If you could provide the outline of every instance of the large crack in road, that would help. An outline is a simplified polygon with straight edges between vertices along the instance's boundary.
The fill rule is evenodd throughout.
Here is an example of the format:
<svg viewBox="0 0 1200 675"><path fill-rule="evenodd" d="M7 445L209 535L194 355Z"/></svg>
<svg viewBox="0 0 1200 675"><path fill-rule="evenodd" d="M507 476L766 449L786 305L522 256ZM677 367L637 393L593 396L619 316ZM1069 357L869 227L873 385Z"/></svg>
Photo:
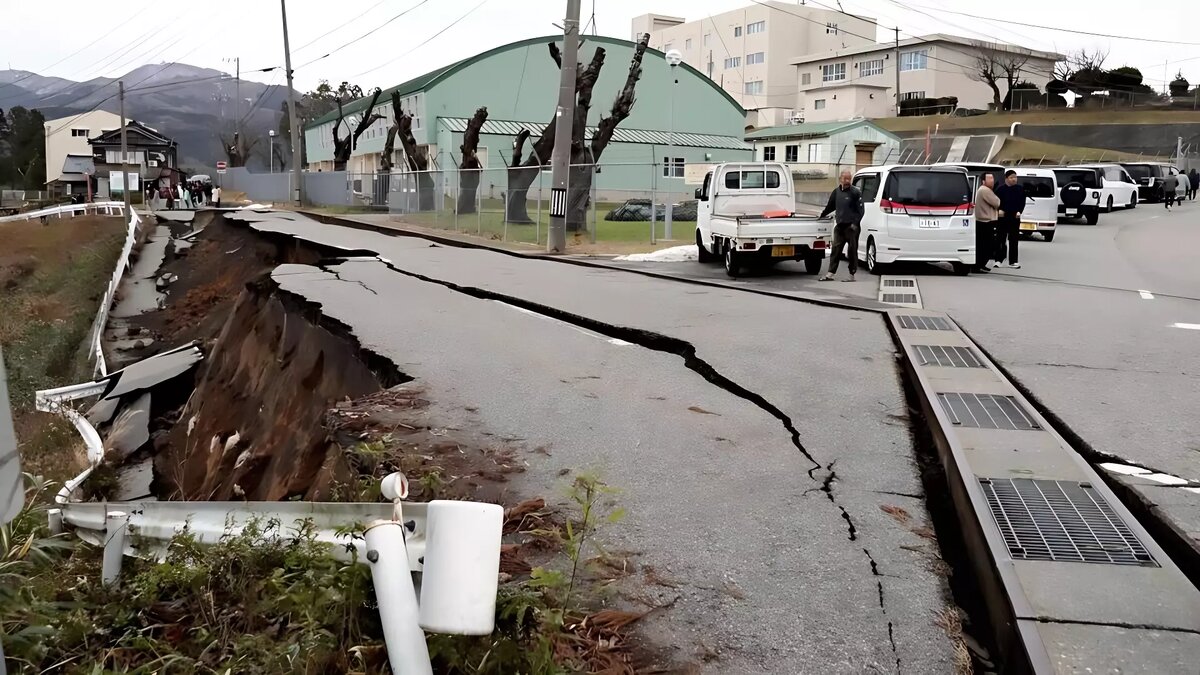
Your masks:
<svg viewBox="0 0 1200 675"><path fill-rule="evenodd" d="M825 466L816 460L800 439L800 434L790 416L760 394L751 390L719 372L713 365L698 355L694 345L684 340L651 331L607 323L524 299L473 286L466 286L403 269L388 259L376 256L372 259L381 263L394 272L426 283L430 283L473 298L498 302L654 351L672 354L683 359L685 367L701 376L707 382L754 405L778 420L788 435L791 443L812 465L807 471L808 478L819 486L846 524L847 540L855 543L858 538L856 525L851 515L839 501L832 487L837 478L832 462ZM886 620L889 644L895 659L897 673L901 672L901 660L894 635L894 624L887 616L880 570L876 561L867 548L861 548L877 585L880 610ZM319 262L318 267L341 281L365 286L362 282L345 279L332 269L350 259L333 258ZM823 469L826 474L818 479L816 472Z"/></svg>

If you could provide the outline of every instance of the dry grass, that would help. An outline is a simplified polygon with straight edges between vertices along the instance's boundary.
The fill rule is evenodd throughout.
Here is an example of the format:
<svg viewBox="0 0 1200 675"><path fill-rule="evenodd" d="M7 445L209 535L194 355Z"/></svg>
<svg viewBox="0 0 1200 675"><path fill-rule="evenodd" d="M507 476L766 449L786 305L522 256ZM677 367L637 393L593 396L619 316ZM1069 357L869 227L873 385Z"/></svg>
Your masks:
<svg viewBox="0 0 1200 675"><path fill-rule="evenodd" d="M124 226L119 217L83 216L73 218L9 222L0 225L0 327L0 344L4 349L16 430L24 470L61 481L79 471L78 439L69 422L34 411L33 396L36 390L90 379L91 369L87 360L85 344L98 303L123 242Z"/></svg>
<svg viewBox="0 0 1200 675"><path fill-rule="evenodd" d="M953 644L953 658L954 674L959 675L974 675L972 658L964 638L961 611L956 607L946 607L935 614L934 624L942 629Z"/></svg>

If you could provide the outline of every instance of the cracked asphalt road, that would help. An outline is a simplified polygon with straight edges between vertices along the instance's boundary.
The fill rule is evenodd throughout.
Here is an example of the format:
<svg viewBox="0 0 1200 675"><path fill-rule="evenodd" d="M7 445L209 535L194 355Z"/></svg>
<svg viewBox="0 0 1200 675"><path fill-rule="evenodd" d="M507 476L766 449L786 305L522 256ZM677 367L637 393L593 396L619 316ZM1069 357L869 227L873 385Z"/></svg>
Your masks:
<svg viewBox="0 0 1200 675"><path fill-rule="evenodd" d="M679 587L647 587L661 602L679 598L670 611L658 613L642 629L658 645L676 645L679 661L697 661L714 652L720 656L704 667L709 672L948 672L953 646L933 620L948 600L927 521L892 344L879 316L511 256L324 225L293 215L245 214L255 227L343 248L376 251L381 260L358 259L321 267L283 266L273 275L281 287L322 305L324 312L351 327L364 346L393 360L402 371L423 381L446 424L476 424L492 433L550 447L550 456L531 455L521 490L550 493L560 470L598 466L631 516L603 533L608 547L636 552L635 561L678 583Z"/></svg>

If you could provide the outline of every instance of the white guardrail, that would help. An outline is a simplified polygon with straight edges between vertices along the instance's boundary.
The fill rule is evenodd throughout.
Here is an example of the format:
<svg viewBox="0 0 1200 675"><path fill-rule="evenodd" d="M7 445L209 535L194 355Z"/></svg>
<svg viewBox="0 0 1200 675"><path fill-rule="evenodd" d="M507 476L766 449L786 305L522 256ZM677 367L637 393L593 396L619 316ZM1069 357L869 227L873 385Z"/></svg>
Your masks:
<svg viewBox="0 0 1200 675"><path fill-rule="evenodd" d="M120 215L124 209L124 202L106 201L81 204L68 204L15 214L10 216L0 217L0 222L18 221L53 216L61 218L65 215L72 217L79 214L89 214Z"/></svg>
<svg viewBox="0 0 1200 675"><path fill-rule="evenodd" d="M103 376L108 374L107 367L103 352L103 333L107 323L109 312L113 303L122 278L129 264L129 260L134 243L137 237L137 230L141 221L136 211L131 209L127 223L126 239L103 297L90 332L89 345L89 353L95 364L94 373Z"/></svg>

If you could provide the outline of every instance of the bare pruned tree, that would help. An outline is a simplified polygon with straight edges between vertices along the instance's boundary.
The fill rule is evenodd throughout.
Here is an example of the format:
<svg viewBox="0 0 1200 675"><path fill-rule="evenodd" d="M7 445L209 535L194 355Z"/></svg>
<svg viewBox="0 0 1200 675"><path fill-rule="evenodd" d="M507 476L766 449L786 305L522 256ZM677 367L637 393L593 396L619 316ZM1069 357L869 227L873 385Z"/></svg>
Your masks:
<svg viewBox="0 0 1200 675"><path fill-rule="evenodd" d="M992 109L999 111L1003 108L1004 95L999 88L1001 80L1007 85L1006 92L1011 92L1015 83L1019 81L1022 73L1028 63L1030 56L1026 51L1011 47L1002 47L993 43L978 42L971 65L964 68L971 79L987 84L993 93Z"/></svg>
<svg viewBox="0 0 1200 675"><path fill-rule="evenodd" d="M409 171L416 173L418 201L417 205L418 211L429 211L434 209L435 199L435 183L429 172L430 166L427 146L418 146L412 131L413 117L401 109L399 92L392 92L392 105L395 136L399 138L404 152L405 163ZM391 129L388 137L392 136Z"/></svg>
<svg viewBox="0 0 1200 675"><path fill-rule="evenodd" d="M357 147L357 141L370 125L384 117L383 115L373 112L382 91L376 87L354 130L345 138L341 137L339 131L344 119L342 100L337 101L338 117L333 128L334 152L334 171L341 171L345 169L352 152Z"/></svg>
<svg viewBox="0 0 1200 675"><path fill-rule="evenodd" d="M476 197L481 178L482 164L477 153L482 128L488 116L487 107L479 107L469 121L463 137L463 143L460 147L462 154L462 160L459 166L459 177L460 187L457 204L458 214L467 214L477 212Z"/></svg>
<svg viewBox="0 0 1200 675"><path fill-rule="evenodd" d="M236 132L235 132L232 138L221 136L222 148L227 160L229 167L233 168L245 166L247 161L258 144L258 138L247 139Z"/></svg>
<svg viewBox="0 0 1200 675"><path fill-rule="evenodd" d="M591 106L592 93L605 60L605 49L597 47L588 65L580 64L576 80L576 105L572 123L571 164L568 198L567 230L578 230L584 227L595 163L611 140L616 127L629 115L635 100L634 89L641 74L641 64L650 36L645 33L636 45L625 85L616 97L609 116L602 119L589 145L585 143L586 123ZM506 207L508 222L533 223L528 214L526 201L529 188L539 175L541 168L549 165L557 132L557 117L553 117L531 149L530 156L524 157L524 146L532 136L530 130L522 129L514 139L512 158L508 175L508 191ZM549 53L561 69L561 53L556 43L549 43Z"/></svg>

